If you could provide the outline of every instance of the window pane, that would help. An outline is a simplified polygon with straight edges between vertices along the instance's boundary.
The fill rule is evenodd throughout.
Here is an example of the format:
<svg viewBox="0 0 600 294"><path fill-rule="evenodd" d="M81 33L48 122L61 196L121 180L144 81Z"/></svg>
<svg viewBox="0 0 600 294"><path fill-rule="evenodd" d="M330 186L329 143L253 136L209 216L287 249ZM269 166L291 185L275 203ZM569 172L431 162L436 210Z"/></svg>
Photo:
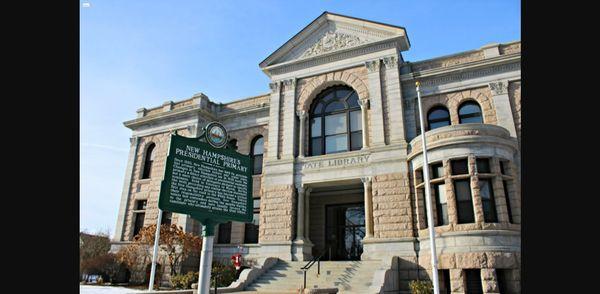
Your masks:
<svg viewBox="0 0 600 294"><path fill-rule="evenodd" d="M479 185L480 193L482 201L482 205L484 214L484 222L497 222L497 216L495 206L495 200L493 194L492 186L490 180L483 180L479 179Z"/></svg>
<svg viewBox="0 0 600 294"><path fill-rule="evenodd" d="M231 237L231 222L226 222L228 223L222 223L218 225L218 243L221 244L226 244L230 243Z"/></svg>
<svg viewBox="0 0 600 294"><path fill-rule="evenodd" d="M359 103L358 102L358 96L356 92L355 92L351 94L347 100L347 102L350 108L360 107Z"/></svg>
<svg viewBox="0 0 600 294"><path fill-rule="evenodd" d="M452 160L451 163L452 173L453 175L468 174L468 163L467 159L463 159L459 160Z"/></svg>
<svg viewBox="0 0 600 294"><path fill-rule="evenodd" d="M362 123L361 112L360 110L358 111L354 111L350 112L350 131L355 131L362 130Z"/></svg>
<svg viewBox="0 0 600 294"><path fill-rule="evenodd" d="M351 133L351 150L360 150L362 147L362 131L357 131L359 132L355 132Z"/></svg>
<svg viewBox="0 0 600 294"><path fill-rule="evenodd" d="M458 223L470 223L474 222L474 212L471 193L469 180L459 180L454 182L455 193L457 201L457 205Z"/></svg>
<svg viewBox="0 0 600 294"><path fill-rule="evenodd" d="M511 223L513 223L512 212L510 197L507 181L503 181L503 187L506 201L507 211L510 224Z"/></svg>
<svg viewBox="0 0 600 294"><path fill-rule="evenodd" d="M346 89L339 89L341 90L337 90L336 93L338 99L344 99L349 95L351 91Z"/></svg>
<svg viewBox="0 0 600 294"><path fill-rule="evenodd" d="M438 185L434 185L434 189L436 198L437 220L437 225L444 225L448 224L447 203L446 193L445 186L444 184L436 184Z"/></svg>
<svg viewBox="0 0 600 294"><path fill-rule="evenodd" d="M450 125L450 122L448 121L442 121L440 122L431 122L430 125L430 130L431 130L442 127Z"/></svg>
<svg viewBox="0 0 600 294"><path fill-rule="evenodd" d="M315 138L311 139L311 155L321 155L323 154L322 145L322 137L318 137L320 138Z"/></svg>
<svg viewBox="0 0 600 294"><path fill-rule="evenodd" d="M325 117L325 135L327 135L343 133L347 132L346 117L346 113L342 113L334 115L329 115Z"/></svg>
<svg viewBox="0 0 600 294"><path fill-rule="evenodd" d="M502 160L501 162L500 160L500 166L501 174L506 175L507 175L507 170L508 172L507 168L508 166L507 164L508 162Z"/></svg>
<svg viewBox="0 0 600 294"><path fill-rule="evenodd" d="M466 289L465 293L474 294L482 294L484 293L482 287L481 273L480 269L465 269L466 283Z"/></svg>
<svg viewBox="0 0 600 294"><path fill-rule="evenodd" d="M331 92L322 99L324 100L322 101L327 102L333 99L334 97L334 93L333 91Z"/></svg>
<svg viewBox="0 0 600 294"><path fill-rule="evenodd" d="M460 119L460 123L483 123L481 116L478 116L474 117L464 117Z"/></svg>
<svg viewBox="0 0 600 294"><path fill-rule="evenodd" d="M322 135L321 132L321 124L322 118L320 117L315 118L311 119L311 137L318 137Z"/></svg>
<svg viewBox="0 0 600 294"><path fill-rule="evenodd" d="M344 110L346 107L343 103L339 102L335 101L337 102L333 102L326 106L325 111L325 113L327 113L340 110Z"/></svg>
<svg viewBox="0 0 600 294"><path fill-rule="evenodd" d="M265 138L261 137L255 140L257 141L254 142L253 151L253 155L261 155L263 154L264 146L264 139Z"/></svg>
<svg viewBox="0 0 600 294"><path fill-rule="evenodd" d="M449 119L449 114L448 110L439 108L440 109L436 109L430 112L428 119L430 120L434 120Z"/></svg>
<svg viewBox="0 0 600 294"><path fill-rule="evenodd" d="M340 134L342 135L338 135L326 137L326 141L325 152L326 154L331 153L339 152L343 151L347 151L348 147L347 136L346 134Z"/></svg>
<svg viewBox="0 0 600 294"><path fill-rule="evenodd" d="M146 209L147 201L148 200L139 200L137 201L136 210L144 210Z"/></svg>
<svg viewBox="0 0 600 294"><path fill-rule="evenodd" d="M488 173L492 172L490 170L489 159L485 158L477 158L476 161L477 169L478 173Z"/></svg>
<svg viewBox="0 0 600 294"><path fill-rule="evenodd" d="M478 105L472 102L467 102L460 107L459 111L459 115L476 114L480 113L481 111Z"/></svg>
<svg viewBox="0 0 600 294"><path fill-rule="evenodd" d="M263 159L263 155L255 155L254 158L253 174L260 174L262 173Z"/></svg>
<svg viewBox="0 0 600 294"><path fill-rule="evenodd" d="M471 201L471 194L470 181L468 180L461 180L459 181L455 181L455 184L454 184L456 192L456 197L458 201Z"/></svg>
<svg viewBox="0 0 600 294"><path fill-rule="evenodd" d="M322 112L323 108L323 103L319 103L315 108L313 112L315 114L320 114Z"/></svg>
<svg viewBox="0 0 600 294"><path fill-rule="evenodd" d="M431 166L432 174L432 178L434 179L439 178L444 176L444 172L443 165L442 163L438 163L436 164L432 164Z"/></svg>

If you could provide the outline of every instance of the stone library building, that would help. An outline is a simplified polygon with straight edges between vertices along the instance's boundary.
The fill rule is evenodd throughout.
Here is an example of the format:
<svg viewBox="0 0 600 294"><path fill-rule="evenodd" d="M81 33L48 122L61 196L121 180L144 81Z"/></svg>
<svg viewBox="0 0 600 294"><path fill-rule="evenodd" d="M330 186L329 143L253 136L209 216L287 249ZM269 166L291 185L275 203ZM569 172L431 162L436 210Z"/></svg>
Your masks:
<svg viewBox="0 0 600 294"><path fill-rule="evenodd" d="M521 131L521 41L488 44L471 50L420 61L404 60L403 53L412 47L405 27L324 12L258 64L270 80L270 92L225 103L215 103L203 93L194 94L189 98L137 110L137 116L123 123L133 132L112 250L130 242L142 227L156 223L158 215L158 194L164 170L170 134L174 131L188 137L197 137L206 124L215 120L224 125L237 152L254 157L253 176L254 219L249 223L231 222L218 225L215 231L214 260L230 263L231 255L241 251L245 265L262 268L259 276L245 282L244 290L287 293L302 285L301 267L315 257L321 257L321 275L311 268L308 284L310 288L338 288L341 293L409 293L409 281L431 279L432 268L428 226L435 226L440 293L520 293L521 243L520 135ZM422 144L416 85L419 80L428 152L433 222L428 224L424 189ZM201 235L202 225L186 215L164 212L162 222L180 225L185 231Z"/></svg>

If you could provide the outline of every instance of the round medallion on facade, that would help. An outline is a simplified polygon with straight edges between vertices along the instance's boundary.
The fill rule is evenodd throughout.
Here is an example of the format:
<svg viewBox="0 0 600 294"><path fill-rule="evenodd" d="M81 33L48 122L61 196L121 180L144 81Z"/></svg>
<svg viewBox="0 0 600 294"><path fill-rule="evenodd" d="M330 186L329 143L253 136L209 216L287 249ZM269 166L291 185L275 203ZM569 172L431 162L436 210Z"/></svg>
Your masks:
<svg viewBox="0 0 600 294"><path fill-rule="evenodd" d="M205 134L207 142L212 146L216 148L220 148L224 147L227 143L227 132L224 126L217 122L211 122L206 126L206 130Z"/></svg>

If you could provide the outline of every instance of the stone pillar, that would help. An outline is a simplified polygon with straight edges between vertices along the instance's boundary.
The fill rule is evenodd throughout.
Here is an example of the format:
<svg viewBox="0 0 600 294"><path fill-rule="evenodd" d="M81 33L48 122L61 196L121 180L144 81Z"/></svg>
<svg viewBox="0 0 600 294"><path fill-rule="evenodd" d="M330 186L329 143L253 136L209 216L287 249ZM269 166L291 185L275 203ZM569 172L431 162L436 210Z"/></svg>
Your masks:
<svg viewBox="0 0 600 294"><path fill-rule="evenodd" d="M383 62L385 66L384 74L385 80L385 95L387 103L388 114L387 115L389 126L388 125L390 143L405 143L404 124L403 120L404 116L402 98L401 86L398 67L398 57L396 56L383 57Z"/></svg>
<svg viewBox="0 0 600 294"><path fill-rule="evenodd" d="M279 149L278 151L279 143L279 122L280 106L281 94L280 90L281 86L281 82L277 81L269 84L271 91L270 99L269 120L268 144L268 152L266 153L267 159L274 160L278 159Z"/></svg>
<svg viewBox="0 0 600 294"><path fill-rule="evenodd" d="M297 190L298 197L297 216L296 230L297 229L296 235L296 239L297 241L304 240L305 210L305 188L303 187L298 187Z"/></svg>
<svg viewBox="0 0 600 294"><path fill-rule="evenodd" d="M305 202L306 188L300 184L296 184L297 192L298 195L297 202L296 229L296 237L292 245L292 260L299 261L304 261L312 259L312 244L305 236L306 209L305 208L306 200Z"/></svg>
<svg viewBox="0 0 600 294"><path fill-rule="evenodd" d="M365 219L365 230L366 234L365 239L373 238L374 235L373 232L372 197L372 177L364 177L360 179L362 180L364 187L364 197Z"/></svg>
<svg viewBox="0 0 600 294"><path fill-rule="evenodd" d="M471 191L472 201L474 212L474 223L480 224L484 223L484 214L482 202L481 195L479 188L479 179L477 173L475 172L476 168L476 157L472 154L468 156L468 165L470 180L470 185Z"/></svg>
<svg viewBox="0 0 600 294"><path fill-rule="evenodd" d="M482 268L481 271L481 277L482 283L483 293L500 293L497 281L496 270L492 268Z"/></svg>
<svg viewBox="0 0 600 294"><path fill-rule="evenodd" d="M507 129L512 137L517 137L516 128L509 99L508 92L508 80L503 80L505 81L500 81L489 83L489 85L492 95L492 99L496 114L497 120L498 125Z"/></svg>
<svg viewBox="0 0 600 294"><path fill-rule="evenodd" d="M133 177L133 172L135 165L139 144L139 140L138 137L131 137L130 140L130 148L125 176L123 186L117 221L115 228L115 233L112 241L124 241L123 236L126 217L127 209Z"/></svg>
<svg viewBox="0 0 600 294"><path fill-rule="evenodd" d="M307 243L312 243L309 237L310 237L310 193L312 190L312 188L309 188L305 189L305 205L304 212L305 210L304 227L304 232L305 236L304 237Z"/></svg>
<svg viewBox="0 0 600 294"><path fill-rule="evenodd" d="M282 133L282 143L281 158L288 159L293 159L296 142L295 134L294 130L296 129L295 125L296 121L295 116L295 99L296 79L294 78L283 81L284 88L283 89L283 98L282 102L283 112L282 110L283 118L281 127L284 131Z"/></svg>
<svg viewBox="0 0 600 294"><path fill-rule="evenodd" d="M463 271L462 269L450 269L450 284L451 292L452 294L465 293L466 288L464 284L464 280Z"/></svg>
<svg viewBox="0 0 600 294"><path fill-rule="evenodd" d="M368 72L367 76L368 80L369 92L371 111L371 126L372 140L371 145L372 147L385 145L384 127L383 114L383 110L381 90L380 59L369 61L365 62Z"/></svg>
<svg viewBox="0 0 600 294"><path fill-rule="evenodd" d="M366 149L369 147L368 134L368 128L367 111L369 103L369 99L361 99L358 101L361 107L362 131L362 149Z"/></svg>
<svg viewBox="0 0 600 294"><path fill-rule="evenodd" d="M301 158L305 156L305 143L306 139L305 137L306 131L305 133L305 128L306 122L305 124L306 117L307 115L305 110L299 110L298 109L297 114L299 118L299 135L298 139L299 149L299 155L297 156L302 157Z"/></svg>

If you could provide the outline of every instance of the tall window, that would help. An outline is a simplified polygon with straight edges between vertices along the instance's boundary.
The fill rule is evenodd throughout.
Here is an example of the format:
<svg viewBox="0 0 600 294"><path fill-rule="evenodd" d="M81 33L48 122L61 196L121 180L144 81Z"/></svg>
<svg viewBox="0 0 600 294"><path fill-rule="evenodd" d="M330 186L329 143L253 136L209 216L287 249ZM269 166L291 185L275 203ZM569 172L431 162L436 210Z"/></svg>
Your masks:
<svg viewBox="0 0 600 294"><path fill-rule="evenodd" d="M447 201L445 187L443 182L440 184L434 184L434 189L436 205L437 217L437 226L449 224L448 215L447 205Z"/></svg>
<svg viewBox="0 0 600 294"><path fill-rule="evenodd" d="M165 224L170 225L171 225L172 221L172 212L163 211L163 214L161 220L161 225Z"/></svg>
<svg viewBox="0 0 600 294"><path fill-rule="evenodd" d="M492 188L492 181L489 179L479 179L479 186L484 216L484 222L497 222L497 216L494 196Z"/></svg>
<svg viewBox="0 0 600 294"><path fill-rule="evenodd" d="M264 143L264 138L261 136L254 138L252 145L252 151L251 156L252 156L254 160L253 173L254 175L263 173L262 172L263 161Z"/></svg>
<svg viewBox="0 0 600 294"><path fill-rule="evenodd" d="M440 282L439 281L440 289L440 293L445 294L451 294L450 279L449 269L440 269L439 271L438 269L438 274Z"/></svg>
<svg viewBox="0 0 600 294"><path fill-rule="evenodd" d="M436 129L437 128L450 125L451 124L450 119L450 117L448 109L442 106L438 106L429 110L427 117L428 121L428 130Z"/></svg>
<svg viewBox="0 0 600 294"><path fill-rule="evenodd" d="M229 244L231 241L231 228L232 222L230 221L226 223L220 223L218 226L218 236L217 243L222 244Z"/></svg>
<svg viewBox="0 0 600 294"><path fill-rule="evenodd" d="M362 125L361 110L358 101L358 94L352 89L345 86L335 86L327 89L318 95L312 105L310 113L310 155L317 155L328 154L353 150L358 150L362 148Z"/></svg>
<svg viewBox="0 0 600 294"><path fill-rule="evenodd" d="M479 269L464 269L465 273L466 287L466 291L464 291L468 294L483 294L481 275L481 270Z"/></svg>
<svg viewBox="0 0 600 294"><path fill-rule="evenodd" d="M134 215L134 223L133 236L137 235L143 227L144 223L146 206L147 206L147 200L137 200L135 204Z"/></svg>
<svg viewBox="0 0 600 294"><path fill-rule="evenodd" d="M258 243L259 232L260 204L260 198L255 198L253 201L254 212L253 215L253 219L251 223L246 223L245 228L244 243L249 244L254 244Z"/></svg>
<svg viewBox="0 0 600 294"><path fill-rule="evenodd" d="M483 123L482 113L480 106L476 102L472 101L468 101L461 104L458 111L459 115L459 124L468 123Z"/></svg>
<svg viewBox="0 0 600 294"><path fill-rule="evenodd" d="M470 178L466 177L468 178L458 180L454 180L454 190L456 198L457 205L457 209L458 223L472 223L475 221L474 216L474 210L471 190L470 185ZM452 160L451 165L452 175L464 175L468 176L468 163L467 159L462 159L458 160Z"/></svg>
<svg viewBox="0 0 600 294"><path fill-rule="evenodd" d="M154 150L155 148L155 144L151 143L146 150L146 153L144 162L144 166L143 170L142 179L146 179L150 178L155 154Z"/></svg>

